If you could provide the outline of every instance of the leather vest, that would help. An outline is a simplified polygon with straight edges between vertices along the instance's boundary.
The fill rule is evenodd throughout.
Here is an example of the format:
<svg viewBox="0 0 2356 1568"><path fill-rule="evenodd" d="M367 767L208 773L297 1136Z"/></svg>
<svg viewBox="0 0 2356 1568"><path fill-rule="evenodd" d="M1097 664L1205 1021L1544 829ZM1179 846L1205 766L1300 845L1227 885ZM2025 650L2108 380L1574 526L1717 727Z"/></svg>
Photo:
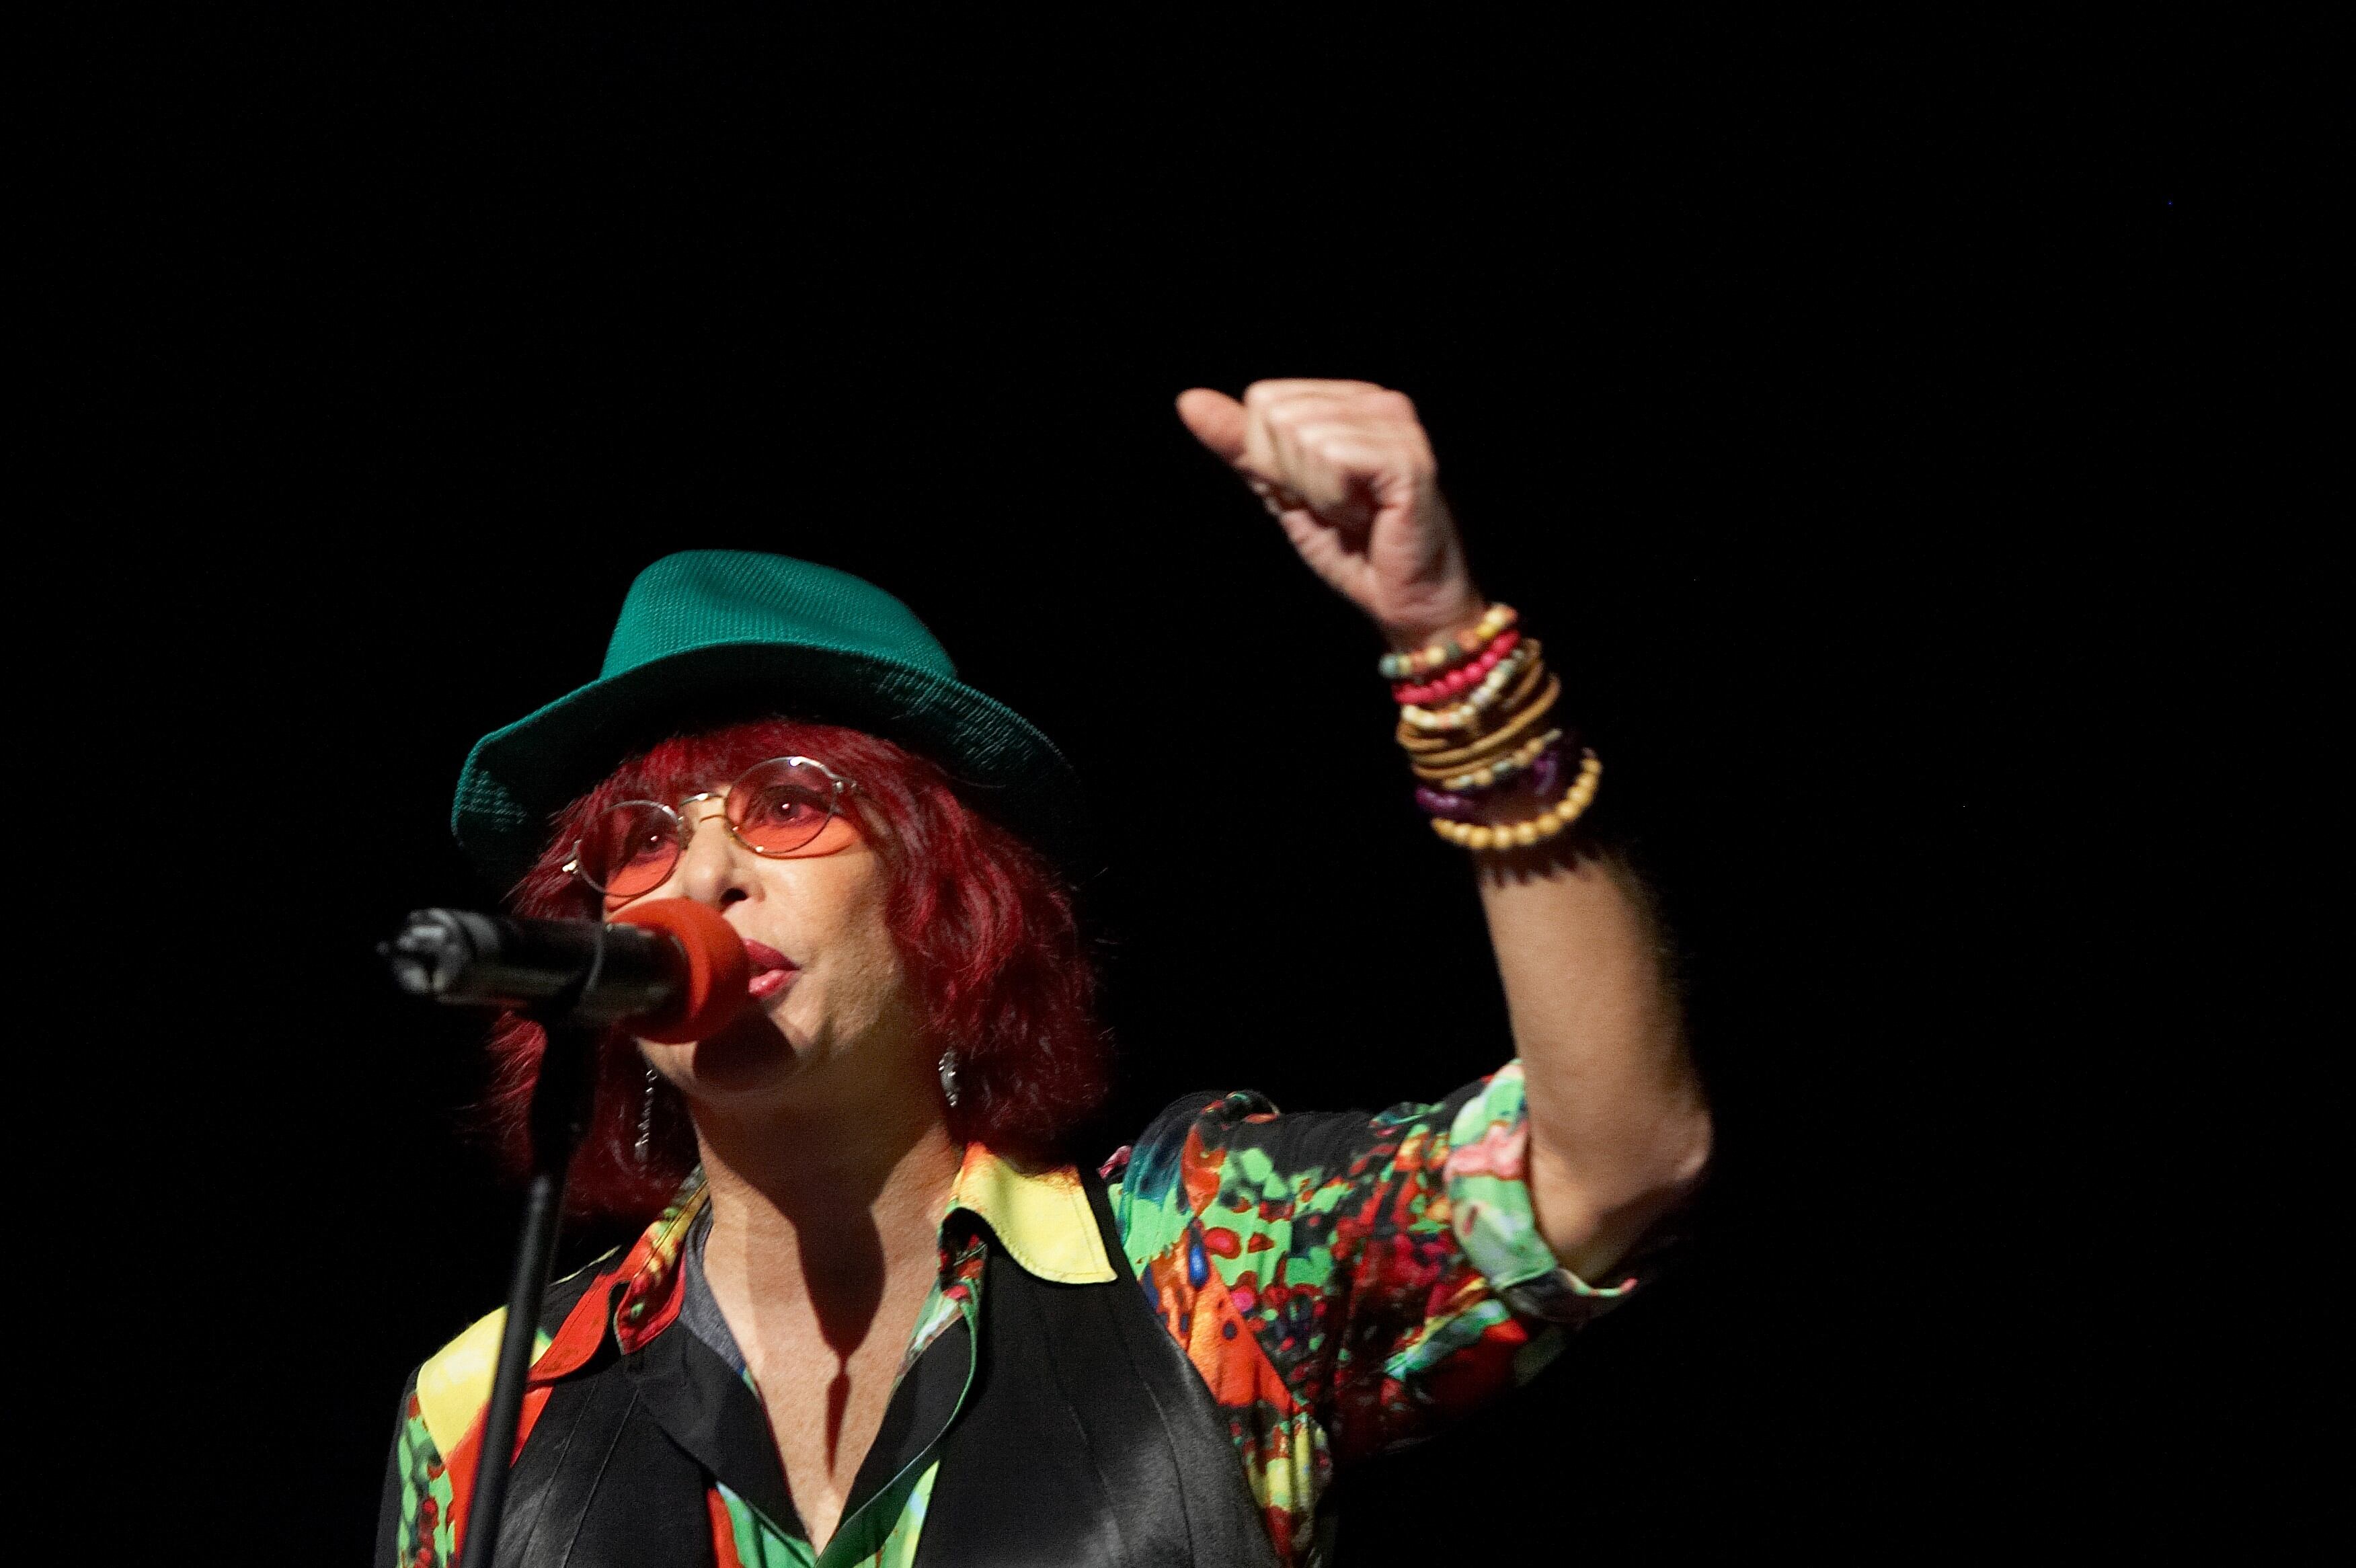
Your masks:
<svg viewBox="0 0 2356 1568"><path fill-rule="evenodd" d="M901 1381L855 1482L844 1520L937 1447L939 1464L915 1559L921 1568L1069 1564L1176 1568L1278 1568L1262 1514L1248 1490L1233 1440L1201 1377L1151 1313L1128 1262L1099 1180L1081 1172L1116 1280L1067 1285L1032 1277L991 1239L980 1289L980 1345L969 1345L962 1321L942 1335ZM776 1521L796 1519L763 1412L750 1389L693 1335L676 1324L634 1355L621 1355L611 1336L590 1362L556 1383L514 1466L498 1568L684 1568L713 1563L704 1491L715 1477ZM605 1278L572 1289L618 1287Z"/></svg>

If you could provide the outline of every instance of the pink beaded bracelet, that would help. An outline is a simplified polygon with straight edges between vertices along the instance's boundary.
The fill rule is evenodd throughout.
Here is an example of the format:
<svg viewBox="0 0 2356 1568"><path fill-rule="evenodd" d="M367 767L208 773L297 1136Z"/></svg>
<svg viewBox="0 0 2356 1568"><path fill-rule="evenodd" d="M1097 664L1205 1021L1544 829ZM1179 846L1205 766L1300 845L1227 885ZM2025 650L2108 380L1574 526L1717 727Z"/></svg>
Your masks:
<svg viewBox="0 0 2356 1568"><path fill-rule="evenodd" d="M1517 629L1509 629L1493 641L1480 658L1427 683L1398 682L1393 686L1394 699L1404 705L1423 705L1448 699L1464 692L1486 676L1519 642L1523 634Z"/></svg>
<svg viewBox="0 0 2356 1568"><path fill-rule="evenodd" d="M1441 709L1429 709L1411 704L1401 708L1401 722L1415 730L1427 733L1462 730L1472 727L1488 709L1499 702L1526 671L1534 676L1541 644L1533 639L1518 646L1486 674L1462 701Z"/></svg>

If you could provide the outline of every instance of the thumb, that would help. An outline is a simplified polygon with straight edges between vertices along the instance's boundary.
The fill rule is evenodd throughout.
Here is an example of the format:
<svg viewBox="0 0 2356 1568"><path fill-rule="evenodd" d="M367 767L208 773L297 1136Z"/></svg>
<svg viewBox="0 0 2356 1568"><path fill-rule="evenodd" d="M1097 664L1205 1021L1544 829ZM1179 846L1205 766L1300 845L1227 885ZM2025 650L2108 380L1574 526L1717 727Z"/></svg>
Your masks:
<svg viewBox="0 0 2356 1568"><path fill-rule="evenodd" d="M1196 387L1181 393L1176 402L1176 413L1193 435L1222 460L1241 467L1246 447L1247 415L1241 403L1216 391Z"/></svg>

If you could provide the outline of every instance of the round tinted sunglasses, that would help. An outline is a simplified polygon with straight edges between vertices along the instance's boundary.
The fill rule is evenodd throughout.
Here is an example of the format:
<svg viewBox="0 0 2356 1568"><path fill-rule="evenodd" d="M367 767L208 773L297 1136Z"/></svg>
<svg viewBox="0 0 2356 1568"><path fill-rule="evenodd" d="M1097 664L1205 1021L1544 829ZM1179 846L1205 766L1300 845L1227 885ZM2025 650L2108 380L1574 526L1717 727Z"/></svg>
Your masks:
<svg viewBox="0 0 2356 1568"><path fill-rule="evenodd" d="M839 811L842 798L855 784L815 759L796 756L769 759L748 769L723 790L701 792L671 805L649 800L626 800L603 810L586 825L564 870L608 897L636 897L662 885L676 866L693 828L681 811L703 800L722 799L727 832L755 855L787 856L812 843Z"/></svg>

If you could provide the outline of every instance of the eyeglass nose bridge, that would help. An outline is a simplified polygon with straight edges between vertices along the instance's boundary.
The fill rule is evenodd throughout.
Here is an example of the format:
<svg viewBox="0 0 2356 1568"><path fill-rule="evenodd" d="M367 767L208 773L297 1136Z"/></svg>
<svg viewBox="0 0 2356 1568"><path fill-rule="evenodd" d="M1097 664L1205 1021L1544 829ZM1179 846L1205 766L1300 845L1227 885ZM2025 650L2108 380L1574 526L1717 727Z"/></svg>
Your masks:
<svg viewBox="0 0 2356 1568"><path fill-rule="evenodd" d="M766 850L746 839L725 808L729 791L704 791L681 799L675 806L662 807L670 822L671 854L664 875L674 874L685 858L701 823L715 822L731 841L747 853L759 858L773 858L776 852ZM703 801L719 801L722 810L700 817L691 813L689 809ZM841 787L839 783L829 800L829 819L839 811Z"/></svg>
<svg viewBox="0 0 2356 1568"><path fill-rule="evenodd" d="M685 857L701 823L715 820L730 839L750 853L757 854L759 851L744 841L728 812L726 805L728 790L706 790L683 798L669 808L672 827L673 852L672 867L674 871ZM705 801L718 802L720 809L717 812L699 817L690 809Z"/></svg>
<svg viewBox="0 0 2356 1568"><path fill-rule="evenodd" d="M719 819L729 838L751 854L766 858L773 854L744 839L724 804L736 786L733 783L728 789L700 791L671 804L652 800L624 801L608 811L628 806L650 807L669 820L671 854L663 875L668 877L684 857L700 818L689 815L689 809L703 801L722 801ZM843 797L857 789L856 781L842 777L819 760L797 756L775 760L812 766L828 779L827 801L829 820L843 810ZM573 854L562 869L567 875L578 876L601 892L606 890L588 877L583 864L585 856L578 840ZM767 764L760 764L746 771L745 778Z"/></svg>

